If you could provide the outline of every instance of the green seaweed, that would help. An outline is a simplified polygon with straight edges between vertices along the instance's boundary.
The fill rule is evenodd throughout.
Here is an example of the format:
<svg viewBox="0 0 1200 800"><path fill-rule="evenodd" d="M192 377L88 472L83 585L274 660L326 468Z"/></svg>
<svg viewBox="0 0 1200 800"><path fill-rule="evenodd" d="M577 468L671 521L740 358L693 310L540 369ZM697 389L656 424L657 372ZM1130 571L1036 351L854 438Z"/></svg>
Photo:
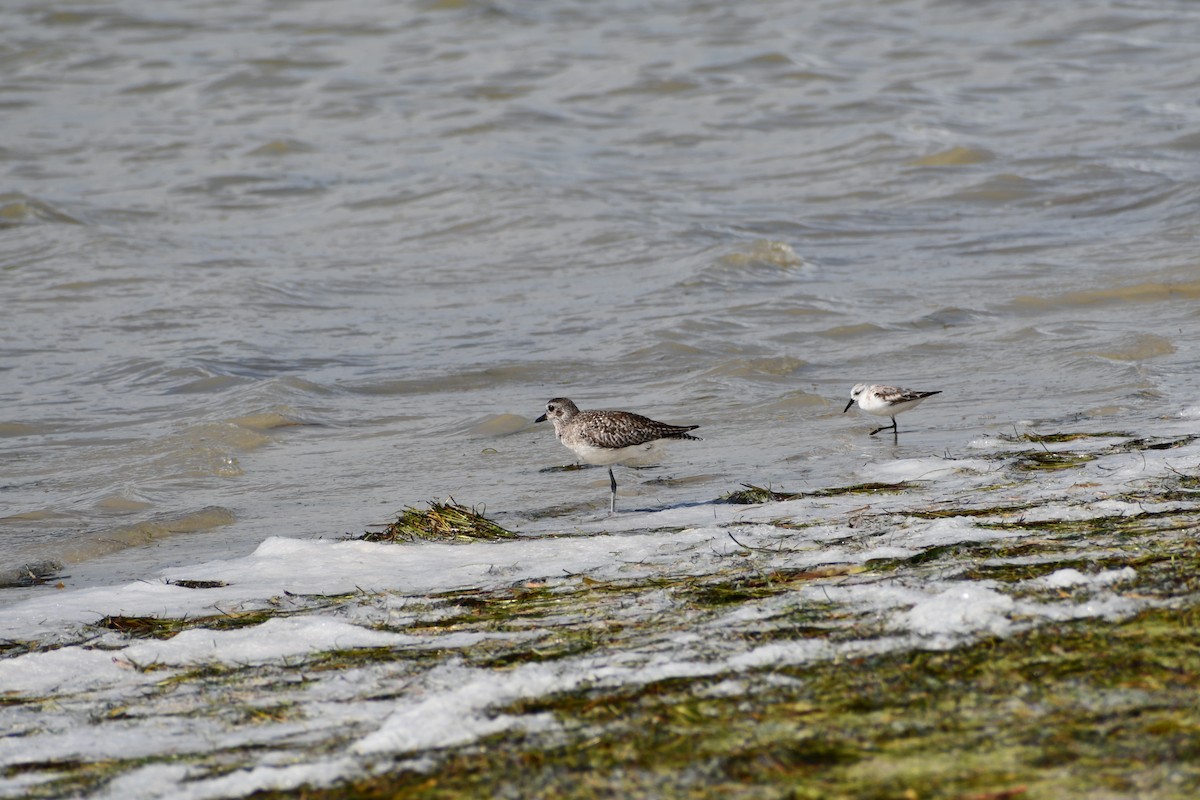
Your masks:
<svg viewBox="0 0 1200 800"><path fill-rule="evenodd" d="M1041 434L1029 432L1016 436L1000 435L1001 440L1015 442L1029 442L1043 445L1058 444L1096 439L1123 439L1127 441L1112 444L1105 448L1107 452L1116 453L1171 449L1188 445L1196 441L1200 436L1192 435L1165 439L1150 437L1136 437L1131 432L1113 431L1101 431L1097 432L1061 432Z"/></svg>
<svg viewBox="0 0 1200 800"><path fill-rule="evenodd" d="M805 492L786 493L748 484L742 484L743 489L734 491L721 496L716 502L731 504L756 504L785 501L806 498L825 498L849 495L896 494L915 488L918 484L911 482L886 483L878 482L869 482L860 484L838 487L833 487Z"/></svg>
<svg viewBox="0 0 1200 800"><path fill-rule="evenodd" d="M1200 710L1193 700L1200 687L1200 652L1193 635L1200 611L1193 607L1150 610L1119 623L1096 620L1045 626L1007 638L990 638L948 651L901 651L756 671L657 680L635 685L591 686L510 703L494 713L521 716L550 713L559 723L551 734L506 733L493 736L472 747L445 752L432 773L403 766L325 788L304 789L306 800L407 798L437 800L493 796L584 798L650 796L665 798L943 798L986 797L1083 798L1112 794L1174 800L1192 797L1200 784ZM295 793L266 791L254 795L261 800L281 800Z"/></svg>
<svg viewBox="0 0 1200 800"><path fill-rule="evenodd" d="M1172 477L1160 480L1145 488L1128 492L1117 496L1119 500L1132 503L1161 503L1168 502L1200 504L1200 476L1175 473Z"/></svg>
<svg viewBox="0 0 1200 800"><path fill-rule="evenodd" d="M495 541L519 538L519 535L500 526L472 508L467 508L456 503L450 498L446 502L430 501L427 509L422 510L411 506L404 509L395 521L380 531L370 531L357 538L373 542L409 542L420 540L451 542L465 542L485 540Z"/></svg>
<svg viewBox="0 0 1200 800"><path fill-rule="evenodd" d="M569 595L553 590L547 586L530 584L487 592L472 590L448 592L431 595L435 599L455 612L445 617L425 623L418 623L405 631L416 635L482 626L494 630L515 622L523 624L532 619L539 619L548 615L559 613Z"/></svg>
<svg viewBox="0 0 1200 800"><path fill-rule="evenodd" d="M1052 470L1060 470L1078 467L1097 458L1094 454L1075 452L1038 451L1034 450L1017 454L1012 466L1021 471Z"/></svg>
<svg viewBox="0 0 1200 800"><path fill-rule="evenodd" d="M864 571L863 567L857 565L839 564L807 569L778 569L763 573L740 574L720 580L696 579L677 587L675 593L687 601L703 608L724 606L759 600L792 591L801 585L812 581L851 575Z"/></svg>
<svg viewBox="0 0 1200 800"><path fill-rule="evenodd" d="M1131 514L1117 514L1077 519L1063 519L984 521L978 523L979 527L1010 530L1037 531L1061 537L1071 538L1145 535L1175 530L1193 530L1200 526L1200 517L1174 509L1165 509Z"/></svg>
<svg viewBox="0 0 1200 800"><path fill-rule="evenodd" d="M265 607L230 611L217 614L192 617L171 617L123 615L107 615L92 623L93 627L116 631L134 639L168 639L185 630L200 628L215 630L231 630L258 625L272 618L292 616L310 612L315 609L334 607L362 597L362 592L357 591L330 595L303 595L284 592L289 607L283 607L284 598L273 598Z"/></svg>
<svg viewBox="0 0 1200 800"><path fill-rule="evenodd" d="M715 501L720 503L745 505L784 501L794 499L801 496L800 494L779 492L763 487L759 487L748 484L742 484L743 489L733 491L721 496Z"/></svg>
<svg viewBox="0 0 1200 800"><path fill-rule="evenodd" d="M1198 435L1190 435L1171 439L1163 439L1141 438L1133 439L1111 448L1112 452L1131 452L1149 450L1154 451L1159 450L1174 449L1188 445L1200 439Z"/></svg>
<svg viewBox="0 0 1200 800"><path fill-rule="evenodd" d="M840 487L835 487L807 492L802 495L806 497L832 497L850 495L861 495L892 494L901 493L919 487L918 483L906 481L892 483L870 482Z"/></svg>
<svg viewBox="0 0 1200 800"><path fill-rule="evenodd" d="M1133 435L1125 432L1111 431L1103 432L1061 432L1041 434L1028 432L1016 437L1001 436L1001 438L1011 441L1023 441L1044 444L1053 444L1100 438L1128 438Z"/></svg>
<svg viewBox="0 0 1200 800"><path fill-rule="evenodd" d="M922 519L938 519L962 517L997 517L1010 516L1036 507L1032 502L1012 505L977 507L967 507L957 506L945 508L933 508L909 510L904 513L909 516Z"/></svg>
<svg viewBox="0 0 1200 800"><path fill-rule="evenodd" d="M196 628L207 628L215 630L228 630L257 625L275 616L282 616L278 612L270 609L258 609L251 611L235 612L201 617L183 618L112 615L103 617L93 624L97 627L117 631L134 638L168 639L185 630Z"/></svg>
<svg viewBox="0 0 1200 800"><path fill-rule="evenodd" d="M228 585L226 582L217 580L167 580L167 584L189 589L202 589L221 588Z"/></svg>

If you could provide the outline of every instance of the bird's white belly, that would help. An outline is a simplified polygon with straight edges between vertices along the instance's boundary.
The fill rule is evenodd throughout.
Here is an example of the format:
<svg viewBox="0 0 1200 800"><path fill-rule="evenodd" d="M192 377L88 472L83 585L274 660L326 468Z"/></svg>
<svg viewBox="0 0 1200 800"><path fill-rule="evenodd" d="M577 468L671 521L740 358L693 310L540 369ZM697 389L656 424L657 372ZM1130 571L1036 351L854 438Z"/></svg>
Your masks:
<svg viewBox="0 0 1200 800"><path fill-rule="evenodd" d="M604 448L581 443L567 445L583 463L597 465L610 465L621 464L635 466L658 464L664 454L660 439L652 442L621 448Z"/></svg>
<svg viewBox="0 0 1200 800"><path fill-rule="evenodd" d="M872 398L867 405L860 406L863 410L870 414L878 416L894 416L912 408L920 403L924 398L902 402L894 404L890 404L883 400Z"/></svg>

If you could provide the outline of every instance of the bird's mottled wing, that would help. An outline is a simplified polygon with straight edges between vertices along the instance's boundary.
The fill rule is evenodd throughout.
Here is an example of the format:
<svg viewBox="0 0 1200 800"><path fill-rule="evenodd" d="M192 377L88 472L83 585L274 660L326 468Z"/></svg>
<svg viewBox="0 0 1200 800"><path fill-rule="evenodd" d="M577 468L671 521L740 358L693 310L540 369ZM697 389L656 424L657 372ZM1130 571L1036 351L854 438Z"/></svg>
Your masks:
<svg viewBox="0 0 1200 800"><path fill-rule="evenodd" d="M879 386L874 389L878 397L889 405L895 405L925 398L940 393L940 390L936 391L916 391L897 387L885 386Z"/></svg>
<svg viewBox="0 0 1200 800"><path fill-rule="evenodd" d="M614 449L639 445L665 438L686 439L698 439L686 433L699 426L679 426L658 422L637 414L619 411L582 411L574 419L579 438L593 446Z"/></svg>

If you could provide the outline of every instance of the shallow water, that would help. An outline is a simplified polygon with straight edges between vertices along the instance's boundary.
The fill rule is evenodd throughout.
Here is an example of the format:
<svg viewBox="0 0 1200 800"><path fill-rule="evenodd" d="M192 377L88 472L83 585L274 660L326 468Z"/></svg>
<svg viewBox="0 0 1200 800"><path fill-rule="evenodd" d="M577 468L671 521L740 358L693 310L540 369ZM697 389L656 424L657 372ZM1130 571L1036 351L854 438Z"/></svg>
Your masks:
<svg viewBox="0 0 1200 800"><path fill-rule="evenodd" d="M621 508L645 509L710 500L745 482L796 490L849 478L866 461L961 452L981 436L1090 418L1103 428L1141 432L1195 404L1200 275L1196 259L1200 8L1186 2L1061 7L1031 2L758 3L746 8L706 4L428 2L398 6L373 0L327 4L158 4L127 0L1 9L0 280L6 309L0 327L0 549L9 583L28 565L62 562L65 585L115 582L222 554L247 554L268 536L333 537L387 520L401 506L450 495L512 525L549 515L567 526L605 511L608 479L602 470L541 473L571 460L546 428L527 425L553 395L701 426L704 442L682 442L662 470L618 473ZM876 419L840 412L857 381L891 382L944 393L901 419L899 438L866 436ZM0 590L0 603L49 588Z"/></svg>

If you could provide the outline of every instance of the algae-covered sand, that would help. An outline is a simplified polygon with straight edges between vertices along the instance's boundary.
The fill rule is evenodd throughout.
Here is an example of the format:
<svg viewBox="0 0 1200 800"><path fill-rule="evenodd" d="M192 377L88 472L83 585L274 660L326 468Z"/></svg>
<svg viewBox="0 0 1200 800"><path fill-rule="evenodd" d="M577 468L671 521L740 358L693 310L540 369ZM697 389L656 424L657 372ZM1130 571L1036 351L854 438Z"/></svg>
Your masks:
<svg viewBox="0 0 1200 800"><path fill-rule="evenodd" d="M713 504L649 512L551 519L511 532L452 500L404 510L389 536L320 541L270 539L252 556L190 567L130 586L55 593L9 608L0 629L0 790L3 796L413 798L523 797L1190 798L1200 792L1199 481L1200 446L1183 429L1152 438L1079 430L976 443L969 456L868 463L858 484L805 489L738 487Z"/></svg>

